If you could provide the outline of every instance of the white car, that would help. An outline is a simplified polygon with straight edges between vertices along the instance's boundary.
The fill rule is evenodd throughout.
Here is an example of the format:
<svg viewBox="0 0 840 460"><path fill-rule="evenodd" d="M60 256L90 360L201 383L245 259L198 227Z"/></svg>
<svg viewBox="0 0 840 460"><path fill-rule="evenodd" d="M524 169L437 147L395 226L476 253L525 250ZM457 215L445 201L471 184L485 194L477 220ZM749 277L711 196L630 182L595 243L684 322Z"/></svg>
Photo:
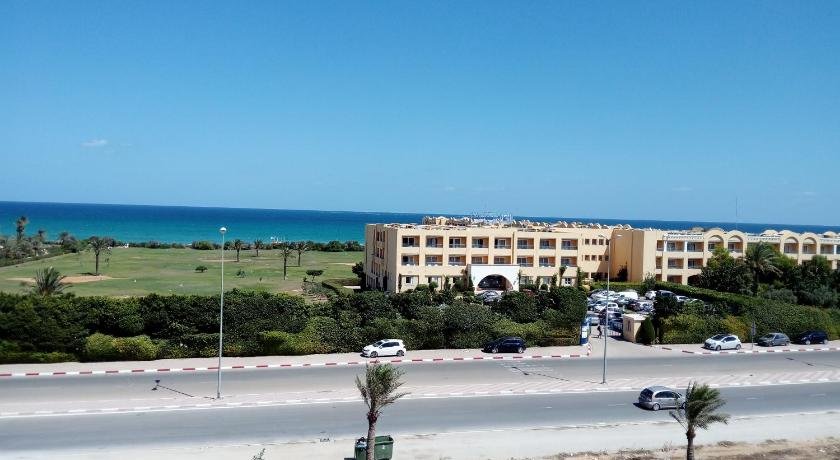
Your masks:
<svg viewBox="0 0 840 460"><path fill-rule="evenodd" d="M730 349L739 350L742 344L740 340L736 335L730 334L719 334L710 338L705 341L703 347L708 349L717 351Z"/></svg>
<svg viewBox="0 0 840 460"><path fill-rule="evenodd" d="M649 300L654 300L656 297L656 291L654 291L650 290L652 291L647 291L644 295L645 298Z"/></svg>
<svg viewBox="0 0 840 460"><path fill-rule="evenodd" d="M362 356L367 357L376 358L382 356L404 356L406 351L403 341L398 339L384 339L372 344L364 347L362 351Z"/></svg>
<svg viewBox="0 0 840 460"><path fill-rule="evenodd" d="M618 296L626 299L633 300L638 300L639 296L637 292L633 290L626 290L618 293Z"/></svg>

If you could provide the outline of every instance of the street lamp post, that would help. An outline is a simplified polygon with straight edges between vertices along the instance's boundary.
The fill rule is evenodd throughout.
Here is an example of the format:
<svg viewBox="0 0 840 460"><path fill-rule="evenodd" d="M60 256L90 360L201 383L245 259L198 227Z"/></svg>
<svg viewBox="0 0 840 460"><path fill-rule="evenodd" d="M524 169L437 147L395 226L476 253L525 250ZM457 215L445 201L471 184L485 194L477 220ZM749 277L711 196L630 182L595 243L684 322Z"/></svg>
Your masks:
<svg viewBox="0 0 840 460"><path fill-rule="evenodd" d="M221 377L222 365L223 343L223 325L224 303L224 266L225 234L227 230L225 227L221 227L219 231L221 235L222 244L221 249L221 274L220 297L219 338L219 347L217 375L217 399L221 399Z"/></svg>
<svg viewBox="0 0 840 460"><path fill-rule="evenodd" d="M611 240L605 236L599 234L598 236L606 241L608 246L607 265L607 282L606 286L607 296L607 304L605 318L605 329L603 359L602 374L602 380L601 384L606 384L607 354L607 346L610 328L609 306L610 300L610 279L612 259L612 250L613 244ZM621 235L616 235L613 239L621 238Z"/></svg>

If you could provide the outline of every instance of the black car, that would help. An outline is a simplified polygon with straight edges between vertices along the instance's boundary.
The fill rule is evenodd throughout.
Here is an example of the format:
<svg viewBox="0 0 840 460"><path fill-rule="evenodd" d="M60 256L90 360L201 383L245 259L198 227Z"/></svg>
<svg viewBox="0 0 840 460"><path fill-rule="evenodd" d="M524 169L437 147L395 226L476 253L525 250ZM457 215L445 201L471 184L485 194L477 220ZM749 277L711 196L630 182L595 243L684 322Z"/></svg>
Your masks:
<svg viewBox="0 0 840 460"><path fill-rule="evenodd" d="M486 344L483 349L484 352L494 353L505 352L524 353L526 346L524 339L517 337L503 337Z"/></svg>
<svg viewBox="0 0 840 460"><path fill-rule="evenodd" d="M796 336L793 340L794 343L809 345L816 343L824 344L827 343L828 339L826 332L822 331L808 331L803 333Z"/></svg>

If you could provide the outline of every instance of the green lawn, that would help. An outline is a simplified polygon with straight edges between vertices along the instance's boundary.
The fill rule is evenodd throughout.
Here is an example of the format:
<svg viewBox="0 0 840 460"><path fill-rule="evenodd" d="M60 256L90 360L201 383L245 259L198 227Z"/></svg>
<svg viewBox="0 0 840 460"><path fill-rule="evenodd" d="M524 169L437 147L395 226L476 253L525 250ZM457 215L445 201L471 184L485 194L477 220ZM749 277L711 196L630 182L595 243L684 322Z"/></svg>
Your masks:
<svg viewBox="0 0 840 460"><path fill-rule="evenodd" d="M100 295L109 296L138 296L150 293L169 294L214 294L219 292L220 274L220 251L203 251L188 249L113 248L110 255L103 254L100 259L100 274L114 279L75 284L67 291L82 296ZM293 292L299 290L306 271L312 269L324 269L324 274L317 279L354 277L350 266L363 259L363 252L308 252L303 254L299 268L296 255L289 259L288 279L283 280L283 261L278 251L260 250L260 257L255 257L253 251L241 251L240 262L236 262L235 251L227 251L225 258L225 290L236 288L274 292ZM64 275L73 276L85 275L94 272L94 257L91 252L71 254L0 268L0 292L25 292L28 288L12 278L33 278L37 269L53 266ZM202 274L194 270L199 265L204 265L209 269ZM238 270L244 270L246 277L237 277Z"/></svg>

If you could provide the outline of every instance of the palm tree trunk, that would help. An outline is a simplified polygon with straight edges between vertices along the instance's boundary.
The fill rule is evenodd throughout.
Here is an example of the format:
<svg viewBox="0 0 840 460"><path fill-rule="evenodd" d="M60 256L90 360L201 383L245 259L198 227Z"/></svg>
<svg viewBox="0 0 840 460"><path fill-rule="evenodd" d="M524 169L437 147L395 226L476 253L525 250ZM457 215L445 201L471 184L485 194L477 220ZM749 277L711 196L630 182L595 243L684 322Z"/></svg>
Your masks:
<svg viewBox="0 0 840 460"><path fill-rule="evenodd" d="M284 263L283 267L284 273L284 280L287 279L287 257L284 257Z"/></svg>
<svg viewBox="0 0 840 460"><path fill-rule="evenodd" d="M375 456L375 426L376 422L371 420L369 415L369 425L367 437L367 443L366 460L374 460Z"/></svg>
<svg viewBox="0 0 840 460"><path fill-rule="evenodd" d="M236 251L236 261L239 262L240 260L240 251L238 248Z"/></svg>
<svg viewBox="0 0 840 460"><path fill-rule="evenodd" d="M694 449L693 442L695 434L692 428L686 432L687 440L686 460L694 460Z"/></svg>
<svg viewBox="0 0 840 460"><path fill-rule="evenodd" d="M95 271L94 275L99 275L99 252L96 252L95 255Z"/></svg>

